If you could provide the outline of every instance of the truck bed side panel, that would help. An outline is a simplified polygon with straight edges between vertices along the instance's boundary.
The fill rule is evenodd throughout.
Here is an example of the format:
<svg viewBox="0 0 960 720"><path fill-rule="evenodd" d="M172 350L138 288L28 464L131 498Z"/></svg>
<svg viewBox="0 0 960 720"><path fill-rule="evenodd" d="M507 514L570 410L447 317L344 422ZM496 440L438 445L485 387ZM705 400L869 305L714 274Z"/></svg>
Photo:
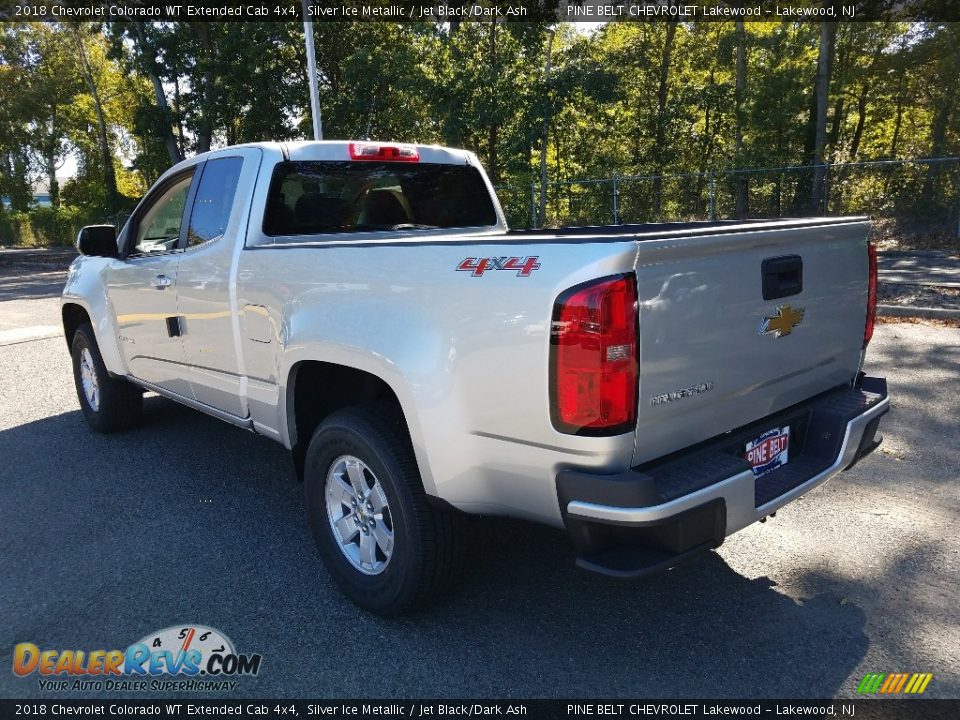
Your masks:
<svg viewBox="0 0 960 720"><path fill-rule="evenodd" d="M391 385L404 410L427 491L467 511L508 514L560 524L555 475L564 466L627 469L634 447L631 433L610 438L587 438L561 434L552 428L548 401L549 333L553 301L563 290L586 280L633 270L637 244L630 240L560 244L496 243L480 237L472 241L381 244L350 244L249 248L241 253L238 272L239 311L270 312L269 324L278 334L268 343L248 337L242 340L250 381L250 407L253 420L266 427L281 427L281 436L291 429L289 377L297 362L319 360L371 372ZM479 276L456 268L465 258L536 257L540 267L524 278L515 270L488 270ZM271 403L279 395L280 415Z"/></svg>

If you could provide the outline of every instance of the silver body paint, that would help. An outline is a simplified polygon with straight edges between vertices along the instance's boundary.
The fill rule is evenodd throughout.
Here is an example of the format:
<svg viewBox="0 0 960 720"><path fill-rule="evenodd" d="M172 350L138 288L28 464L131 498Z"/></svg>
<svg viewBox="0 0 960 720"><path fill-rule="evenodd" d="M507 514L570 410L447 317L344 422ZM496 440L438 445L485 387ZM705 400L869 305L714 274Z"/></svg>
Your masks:
<svg viewBox="0 0 960 720"><path fill-rule="evenodd" d="M317 236L268 237L260 230L272 169L287 154L291 160L345 159L345 143L260 144L216 151L181 163L164 177L214 157L241 156L245 162L226 234L196 248L133 260L81 257L71 267L62 302L81 305L90 316L108 371L291 447L295 437L290 379L299 362L320 360L368 372L383 380L397 395L406 419L426 491L468 512L509 515L562 526L555 481L561 468L617 473L753 421L853 379L860 367L867 284L866 221L854 218L752 223L715 229L681 229L643 236L600 227L596 235L509 234L498 203L498 224L485 230L372 232ZM613 437L578 437L557 432L550 421L548 377L551 315L556 297L578 282L634 271L638 281L640 377L637 431ZM760 262L768 257L795 253L804 256L804 292L784 300L764 302L760 294ZM511 271L488 271L479 277L455 270L462 259L537 255L541 267L524 278ZM780 305L805 308L803 322L788 336L760 335L758 325ZM423 162L480 163L468 152L420 145ZM653 398L706 383L711 389L657 404ZM183 316L182 337L168 337L164 317ZM174 281L161 292L149 283L160 272Z"/></svg>

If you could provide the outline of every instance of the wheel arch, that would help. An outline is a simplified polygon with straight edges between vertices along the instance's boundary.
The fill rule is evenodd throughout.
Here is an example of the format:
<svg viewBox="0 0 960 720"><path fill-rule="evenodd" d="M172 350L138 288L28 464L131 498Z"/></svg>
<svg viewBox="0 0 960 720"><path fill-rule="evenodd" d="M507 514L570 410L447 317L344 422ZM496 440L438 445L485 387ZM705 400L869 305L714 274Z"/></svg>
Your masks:
<svg viewBox="0 0 960 720"><path fill-rule="evenodd" d="M365 369L326 361L303 359L292 364L286 375L286 384L282 396L284 403L283 417L286 427L286 435L298 475L302 478L303 462L308 444L316 428L331 413L347 407L382 402L393 406L404 424L405 432L412 445L424 488L428 495L435 495L435 488L427 470L420 446L415 440L415 420L406 410L400 393L378 374Z"/></svg>
<svg viewBox="0 0 960 720"><path fill-rule="evenodd" d="M73 338L78 328L82 325L86 323L92 324L90 316L86 309L78 303L72 302L67 302L62 305L61 312L63 329L68 349L72 347Z"/></svg>
<svg viewBox="0 0 960 720"><path fill-rule="evenodd" d="M91 326L105 365L111 376L127 376L126 364L119 344L113 310L105 287L104 274L110 259L105 258L80 256L71 266L61 299L61 319L63 324L65 339L69 346L78 327L87 321Z"/></svg>

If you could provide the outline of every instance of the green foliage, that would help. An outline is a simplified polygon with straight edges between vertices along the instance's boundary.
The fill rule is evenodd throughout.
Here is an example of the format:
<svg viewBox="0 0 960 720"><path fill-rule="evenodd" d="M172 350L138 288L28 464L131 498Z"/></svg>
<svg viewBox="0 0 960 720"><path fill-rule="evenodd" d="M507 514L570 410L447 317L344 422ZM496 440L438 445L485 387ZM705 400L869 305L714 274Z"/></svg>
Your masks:
<svg viewBox="0 0 960 720"><path fill-rule="evenodd" d="M31 245L32 235L29 230L29 218L26 212L13 210L13 211L0 212L0 246L6 247L15 246Z"/></svg>
<svg viewBox="0 0 960 720"><path fill-rule="evenodd" d="M48 207L34 207L27 211L16 211L0 213L0 245L7 247L13 246L32 247L69 247L74 243L78 232L85 225L108 220L96 219L75 206L62 205L58 208Z"/></svg>
<svg viewBox="0 0 960 720"><path fill-rule="evenodd" d="M45 246L68 246L73 243L79 230L85 223L81 210L74 206L64 205L59 208L47 207L38 207L29 212L29 221L31 232L36 243Z"/></svg>
<svg viewBox="0 0 960 720"><path fill-rule="evenodd" d="M315 23L314 28L323 123L326 138L372 138L454 145L476 151L496 183L508 187L503 201L515 223L530 221L530 183L538 183L545 124L547 175L550 181L687 173L687 178L631 180L620 183L621 219L704 217L709 201L708 173L715 173L717 213L775 214L802 211L816 180L811 170L723 175L732 168L772 168L809 164L813 155L820 25L806 22L732 23L609 23L587 33L577 24L549 25L546 14L527 22ZM94 221L123 212L168 166L198 151L249 141L306 139L312 132L301 23L112 22L80 25L7 23L0 31L0 192L13 210L28 211L33 183L53 177L69 153L77 157L78 173L56 198ZM821 154L830 164L877 158L960 155L960 23L900 23L893 21L841 23L835 36L826 102L826 140ZM894 179L874 173L837 175L827 192L831 211L954 212L957 177L944 169L917 167ZM549 189L548 216L555 221L610 222L612 184L556 185ZM61 220L42 215L26 224L49 241L63 236ZM556 30L549 78L544 66L550 28Z"/></svg>

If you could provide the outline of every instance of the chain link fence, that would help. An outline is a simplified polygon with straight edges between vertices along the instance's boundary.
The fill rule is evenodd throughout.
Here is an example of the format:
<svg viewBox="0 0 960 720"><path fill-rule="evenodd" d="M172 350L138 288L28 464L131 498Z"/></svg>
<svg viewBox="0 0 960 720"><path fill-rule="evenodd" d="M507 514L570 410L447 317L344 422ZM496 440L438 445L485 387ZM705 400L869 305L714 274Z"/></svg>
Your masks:
<svg viewBox="0 0 960 720"><path fill-rule="evenodd" d="M515 227L557 227L565 225L621 224L661 221L779 218L825 215L868 215L875 219L888 219L913 233L960 238L960 157L938 158L762 168L713 172L634 176L617 176L599 179L547 182L544 218L539 216L540 184L534 183L527 187L517 185L498 187L498 194L510 224Z"/></svg>

